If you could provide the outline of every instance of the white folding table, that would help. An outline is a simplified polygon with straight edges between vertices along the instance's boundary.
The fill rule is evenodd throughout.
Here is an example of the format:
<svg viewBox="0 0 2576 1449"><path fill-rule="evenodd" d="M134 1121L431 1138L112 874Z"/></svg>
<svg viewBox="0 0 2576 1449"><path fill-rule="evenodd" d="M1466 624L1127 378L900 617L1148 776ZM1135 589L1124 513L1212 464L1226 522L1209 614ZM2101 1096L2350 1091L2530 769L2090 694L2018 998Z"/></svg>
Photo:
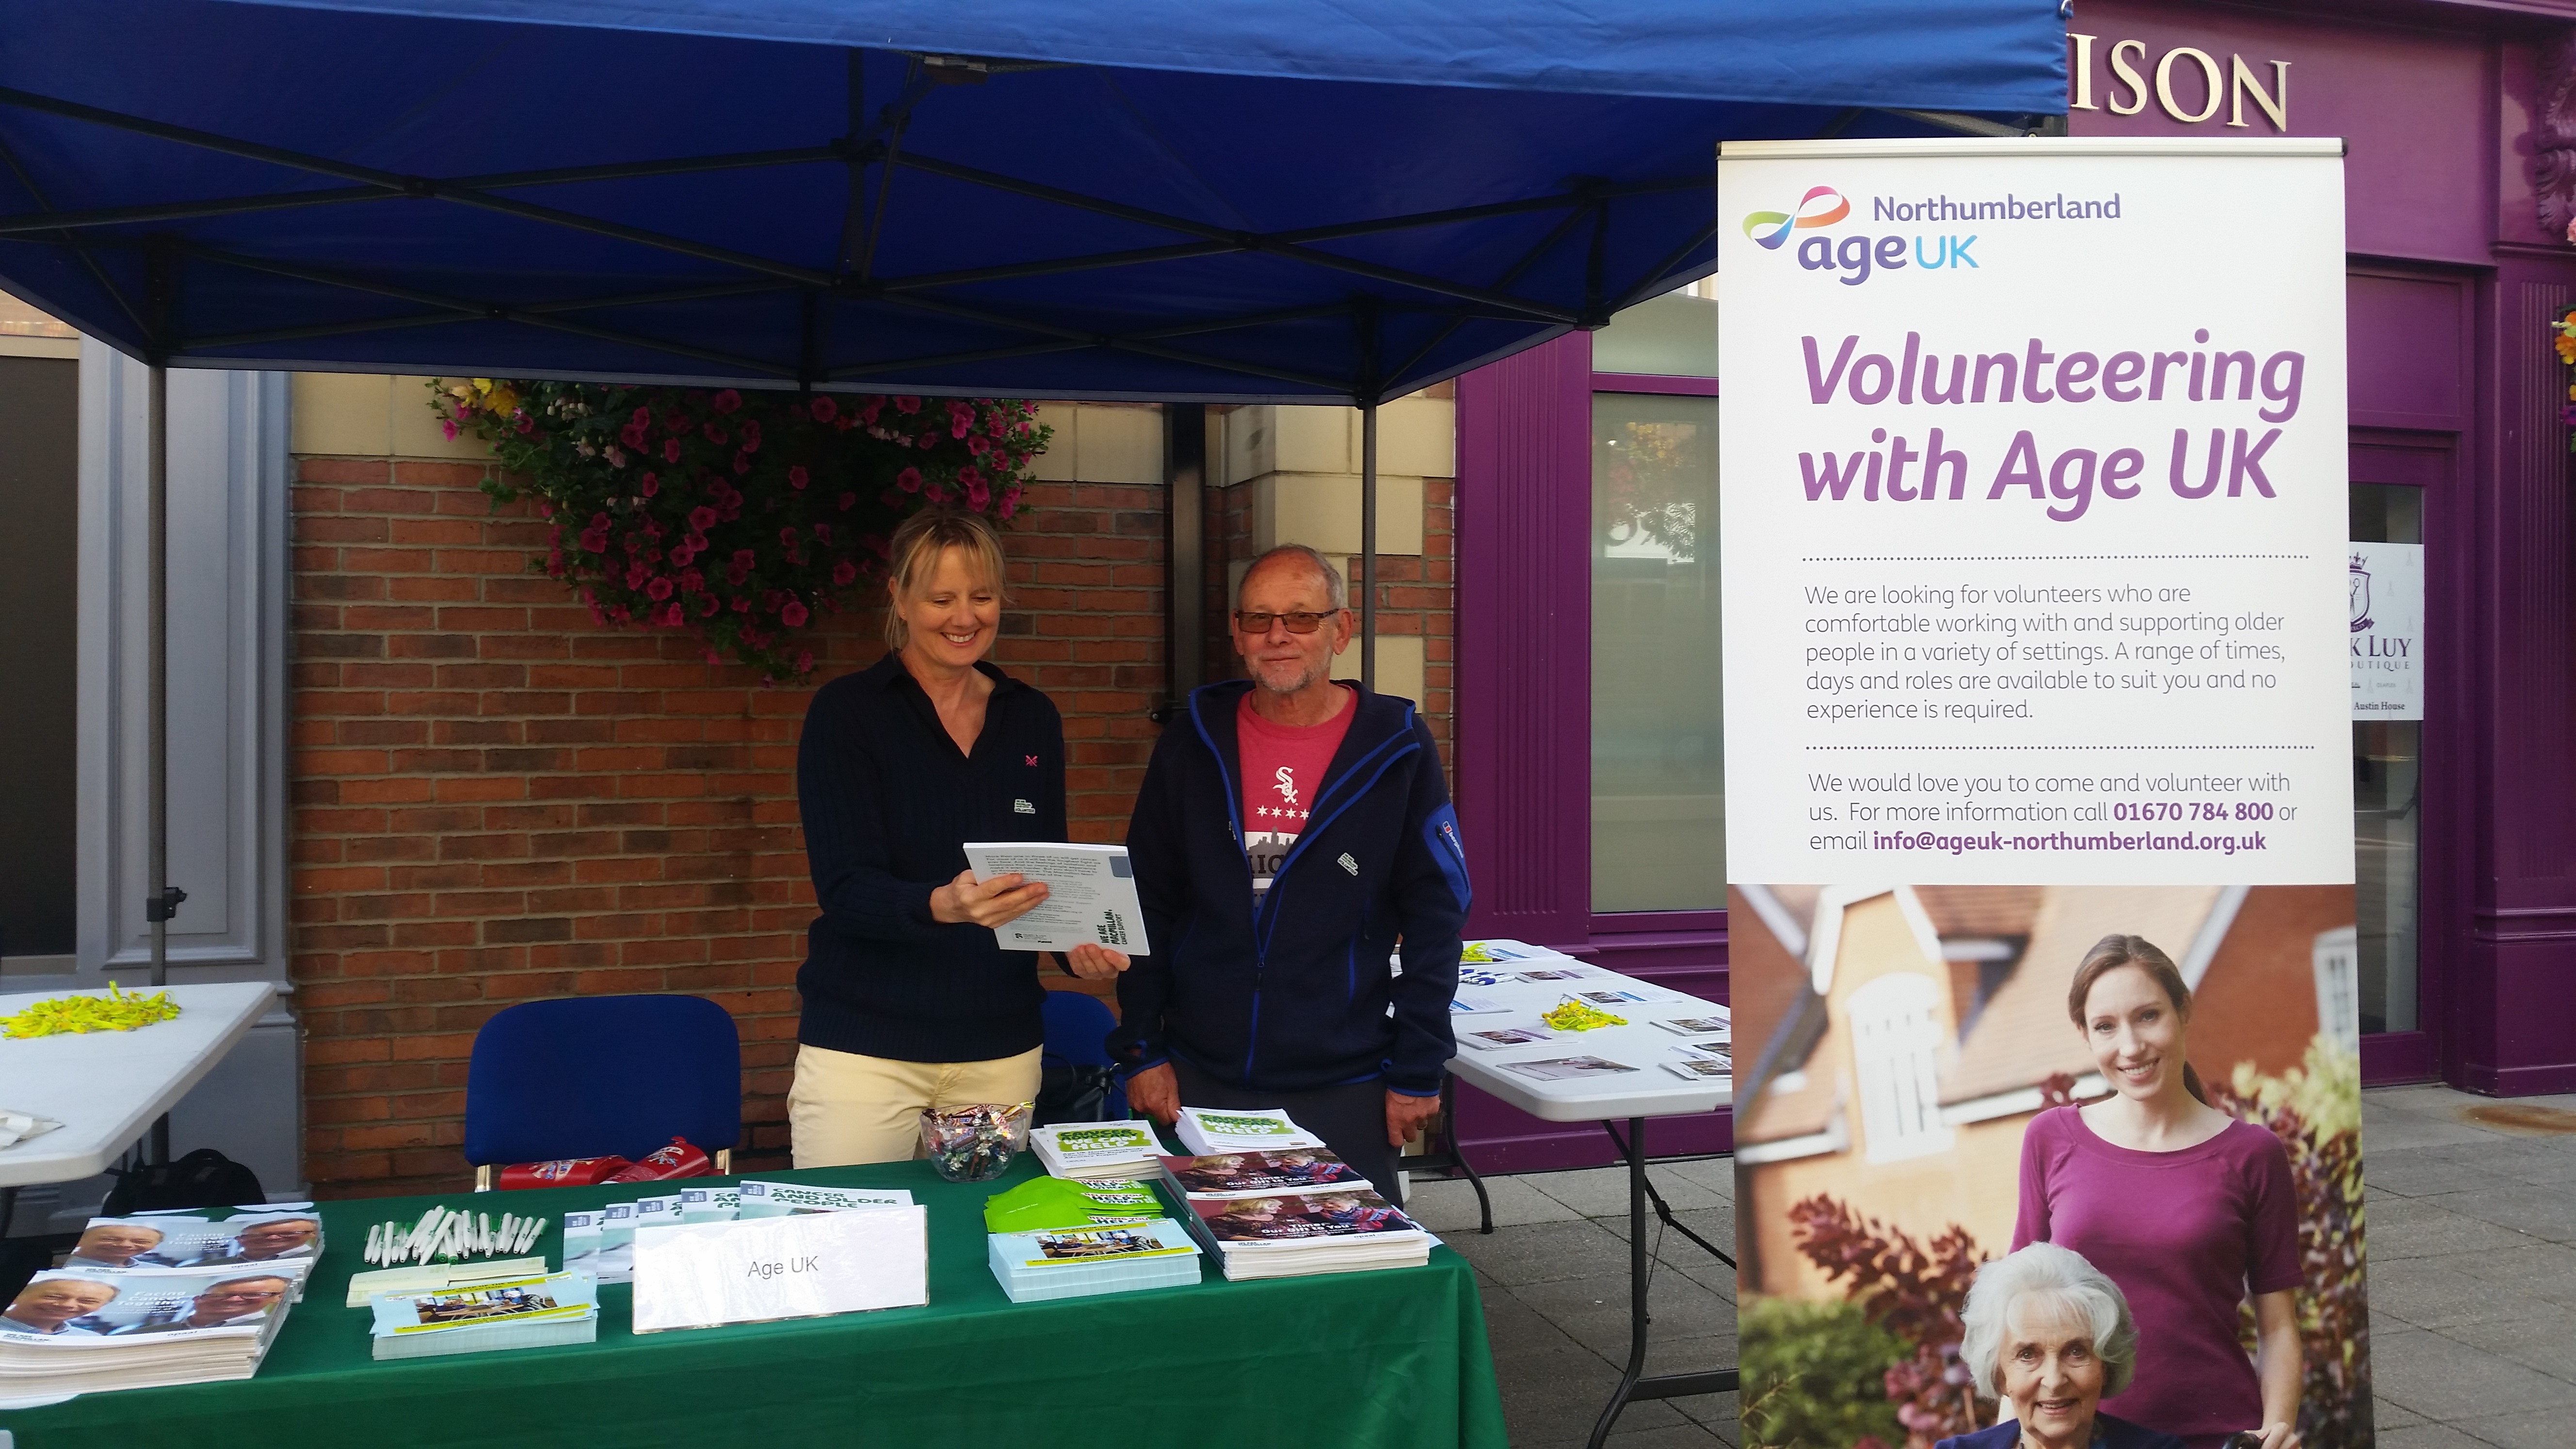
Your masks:
<svg viewBox="0 0 2576 1449"><path fill-rule="evenodd" d="M63 1127L0 1151L0 1188L79 1180L101 1173L195 1086L276 1002L274 982L178 985L167 988L181 1015L134 1030L0 1040L0 1106L62 1121ZM106 995L104 990L0 995L0 1016L11 1015L39 1000L66 995Z"/></svg>
<svg viewBox="0 0 2576 1449"><path fill-rule="evenodd" d="M1627 1160L1630 1185L1631 1349L1621 1382L1600 1416L1588 1443L1599 1449L1628 1402L1733 1391L1740 1386L1736 1368L1645 1377L1650 1253L1645 1228L1649 1200L1658 1217L1733 1267L1735 1258L1678 1223L1647 1179L1645 1133L1648 1118L1693 1115L1732 1105L1732 1074L1687 1079L1666 1064L1690 1059L1688 1044L1714 1042L1713 1033L1675 1032L1655 1023L1688 1019L1729 1023L1727 1051L1733 1052L1728 1008L1519 941L1470 941L1468 954L1492 959L1462 963L1457 1005L1495 1007L1484 1011L1453 1010L1452 1024L1461 1046L1449 1065L1452 1074L1542 1121L1600 1121ZM1545 1026L1539 1016L1571 997L1626 1020L1626 1025L1560 1032ZM1597 1058L1633 1070L1566 1076L1534 1076L1513 1067L1577 1057ZM1484 1031L1550 1033L1545 1040L1486 1048L1470 1045ZM1613 1124L1624 1117L1628 1125L1624 1139Z"/></svg>

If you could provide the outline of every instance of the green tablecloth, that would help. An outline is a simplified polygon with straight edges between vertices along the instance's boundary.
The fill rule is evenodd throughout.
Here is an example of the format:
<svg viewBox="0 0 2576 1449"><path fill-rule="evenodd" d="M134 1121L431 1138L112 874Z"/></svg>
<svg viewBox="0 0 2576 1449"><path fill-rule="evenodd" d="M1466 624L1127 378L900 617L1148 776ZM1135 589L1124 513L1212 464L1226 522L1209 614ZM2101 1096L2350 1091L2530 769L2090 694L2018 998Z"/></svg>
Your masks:
<svg viewBox="0 0 2576 1449"><path fill-rule="evenodd" d="M1230 1284L1208 1263L1200 1285L1014 1306L989 1274L980 1212L986 1196L1036 1173L1027 1159L999 1183L951 1186L917 1162L772 1175L823 1184L908 1187L929 1210L928 1306L636 1337L625 1285L605 1286L596 1344L377 1364L370 1356L369 1312L341 1306L371 1223L417 1217L432 1200L458 1206L474 1194L323 1204L329 1251L254 1380L88 1396L41 1409L0 1411L17 1449L298 1449L302 1446L755 1445L779 1449L850 1445L978 1449L1094 1442L1222 1449L1504 1445L1505 1437L1478 1294L1469 1265L1444 1246L1421 1268ZM647 1191L631 1186L485 1194L473 1206L555 1219L537 1249L560 1264L560 1214Z"/></svg>

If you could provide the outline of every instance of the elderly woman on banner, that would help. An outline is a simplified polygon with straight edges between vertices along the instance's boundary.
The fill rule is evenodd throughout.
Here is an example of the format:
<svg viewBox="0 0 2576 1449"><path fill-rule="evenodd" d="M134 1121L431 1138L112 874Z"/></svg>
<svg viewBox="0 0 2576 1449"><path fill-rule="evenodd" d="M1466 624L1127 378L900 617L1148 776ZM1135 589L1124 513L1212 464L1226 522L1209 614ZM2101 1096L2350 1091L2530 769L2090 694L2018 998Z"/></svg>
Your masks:
<svg viewBox="0 0 2576 1449"><path fill-rule="evenodd" d="M2258 1449L2296 1449L2303 1367L2296 1301L2303 1279L2298 1243L2298 1205L2286 1150L2274 1133L2214 1108L2188 1056L2193 993L2167 953L2139 936L2114 934L2098 941L2078 964L2069 988L2068 1013L2112 1094L2090 1105L2053 1107L2033 1117L2024 1134L2014 1247L2045 1241L2080 1253L2120 1285L2145 1335L2133 1379L2110 1407L2122 1417L2180 1437L2188 1449L2217 1449L2248 1433ZM2249 1360L2240 1341L2240 1312L2250 1297L2257 1328L2257 1353Z"/></svg>
<svg viewBox="0 0 2576 1449"><path fill-rule="evenodd" d="M2126 1388L2134 1372L2139 1335L2119 1287L2078 1254L2049 1243L2036 1243L1980 1267L1962 1314L1965 1333L1960 1353L1981 1393L2001 1399L2005 1420L1985 1430L1941 1440L1936 1449L2181 1449L2184 1441L2100 1412L2099 1400Z"/></svg>

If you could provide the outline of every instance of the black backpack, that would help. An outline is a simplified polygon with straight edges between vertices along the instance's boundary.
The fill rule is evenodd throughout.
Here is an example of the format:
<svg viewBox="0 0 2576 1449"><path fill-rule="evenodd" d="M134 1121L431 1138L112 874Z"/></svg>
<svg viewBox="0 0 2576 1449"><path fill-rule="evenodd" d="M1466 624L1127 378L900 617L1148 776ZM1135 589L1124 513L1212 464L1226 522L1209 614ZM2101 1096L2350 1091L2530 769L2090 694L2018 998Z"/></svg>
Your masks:
<svg viewBox="0 0 2576 1449"><path fill-rule="evenodd" d="M211 1148L199 1148L174 1161L125 1169L110 1169L119 1182L107 1195L100 1213L109 1218L150 1211L259 1204L267 1199L253 1171Z"/></svg>

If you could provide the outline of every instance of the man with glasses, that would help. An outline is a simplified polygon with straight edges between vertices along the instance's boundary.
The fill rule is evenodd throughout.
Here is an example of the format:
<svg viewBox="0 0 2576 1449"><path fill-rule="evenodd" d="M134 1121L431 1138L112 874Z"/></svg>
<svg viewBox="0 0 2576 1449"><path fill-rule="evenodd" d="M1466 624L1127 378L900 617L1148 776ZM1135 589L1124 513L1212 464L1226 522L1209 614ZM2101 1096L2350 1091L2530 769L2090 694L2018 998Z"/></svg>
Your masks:
<svg viewBox="0 0 2576 1449"><path fill-rule="evenodd" d="M1282 1108L1388 1196L1397 1194L1395 1149L1433 1118L1453 1041L1450 1018L1470 886L1434 740L1410 702L1330 678L1331 662L1352 640L1345 580L1315 549L1287 544L1257 558L1240 583L1232 635L1251 677L1199 688L1156 746L1127 837L1151 948L1119 980L1122 1023L1110 1039L1135 1109L1170 1124L1183 1104L1214 1109ZM1400 942L1403 971L1389 969Z"/></svg>

